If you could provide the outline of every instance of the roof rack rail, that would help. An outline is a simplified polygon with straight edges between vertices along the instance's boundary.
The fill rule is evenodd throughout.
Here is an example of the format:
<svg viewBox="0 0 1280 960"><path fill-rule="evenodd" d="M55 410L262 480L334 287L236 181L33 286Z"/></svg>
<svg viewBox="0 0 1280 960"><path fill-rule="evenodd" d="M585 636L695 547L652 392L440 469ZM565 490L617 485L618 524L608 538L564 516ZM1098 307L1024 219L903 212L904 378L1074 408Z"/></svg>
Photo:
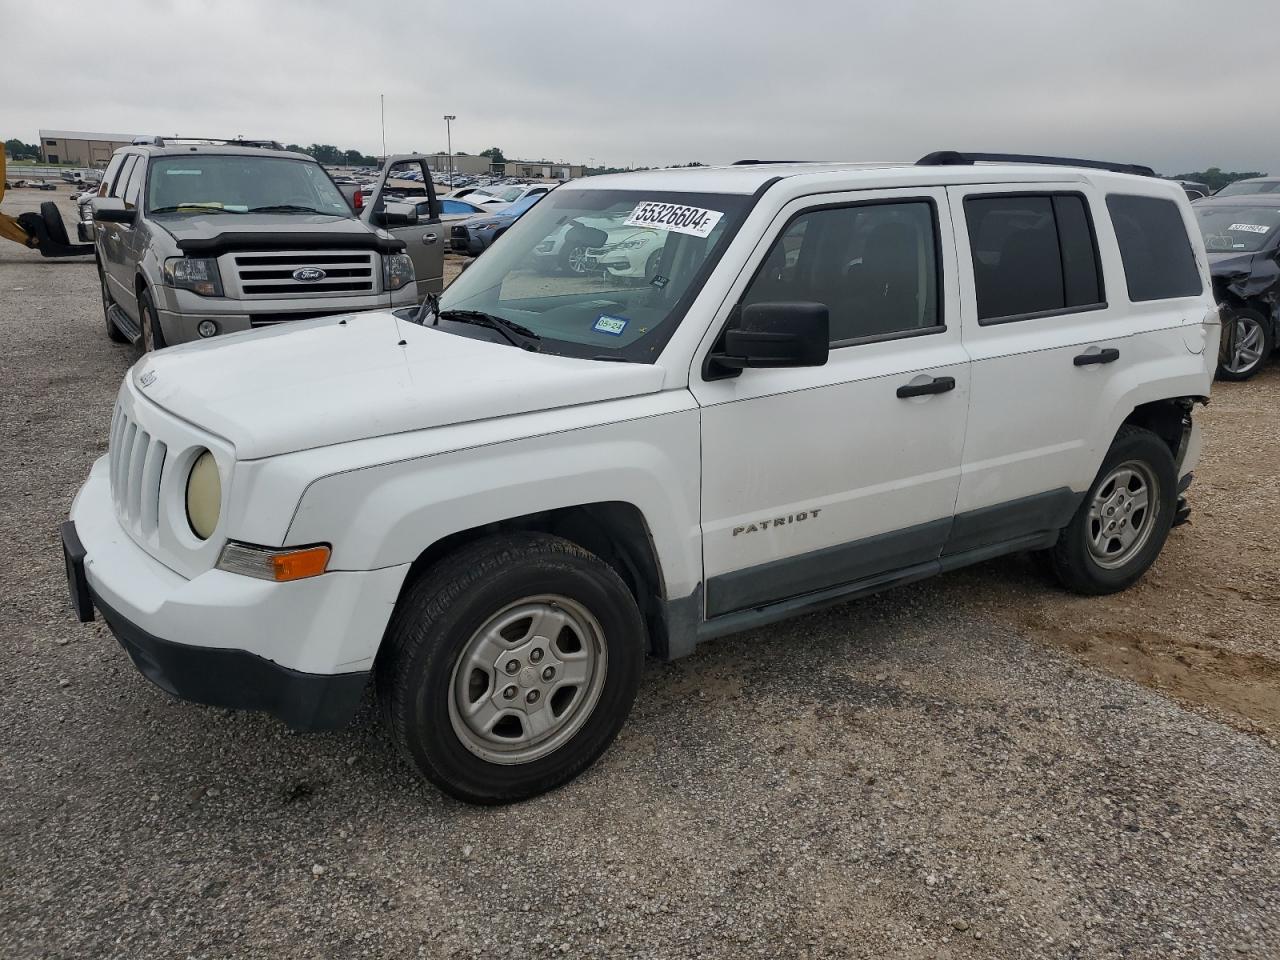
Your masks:
<svg viewBox="0 0 1280 960"><path fill-rule="evenodd" d="M203 144L250 147L284 151L284 147L280 142L273 140L251 140L240 138L200 138L186 137L140 136L133 139L133 145L148 145L160 147L179 145L198 145Z"/></svg>
<svg viewBox="0 0 1280 960"><path fill-rule="evenodd" d="M1031 155L991 153L965 153L954 151L938 151L929 154L917 161L916 166L931 166L973 165L978 162L1015 163L1050 165L1099 169L1141 176L1156 177L1154 170L1150 166L1085 159Z"/></svg>
<svg viewBox="0 0 1280 960"><path fill-rule="evenodd" d="M815 161L777 160L745 159L733 161L732 165L756 165L779 164L794 164L814 162Z"/></svg>

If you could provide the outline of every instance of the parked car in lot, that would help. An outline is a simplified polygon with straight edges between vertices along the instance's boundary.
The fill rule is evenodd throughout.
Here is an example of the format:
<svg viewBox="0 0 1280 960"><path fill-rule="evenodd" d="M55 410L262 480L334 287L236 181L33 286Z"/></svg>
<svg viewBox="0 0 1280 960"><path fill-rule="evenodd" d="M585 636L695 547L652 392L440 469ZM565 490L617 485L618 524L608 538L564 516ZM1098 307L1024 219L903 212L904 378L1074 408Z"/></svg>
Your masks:
<svg viewBox="0 0 1280 960"><path fill-rule="evenodd" d="M446 223L458 222L486 212L482 207L464 200L448 197L438 200L440 221ZM388 210L407 212L411 211L422 220L426 220L430 217L431 201L426 198L406 198L388 202Z"/></svg>
<svg viewBox="0 0 1280 960"><path fill-rule="evenodd" d="M526 197L544 194L555 188L557 184L536 183L526 184L506 185L482 188L469 195L470 200L484 204L513 204Z"/></svg>
<svg viewBox="0 0 1280 960"><path fill-rule="evenodd" d="M1193 411L1210 394L1220 329L1195 217L1178 185L1123 170L943 153L911 165L759 164L597 176L541 197L490 251L423 307L306 321L287 336L241 337L147 356L123 380L106 456L95 463L61 531L70 589L80 619L101 615L144 674L167 691L202 703L269 711L299 729L346 724L371 684L390 735L419 773L458 798L486 804L519 800L564 784L590 765L618 734L640 685L644 656L684 657L703 641L1015 551L1040 550L1063 586L1089 596L1129 587L1154 563L1184 506L1201 443ZM562 226L597 218L666 234L656 283L639 285L596 274L550 278L531 269L533 251ZM606 246L607 231L580 226L589 247Z"/></svg>
<svg viewBox="0 0 1280 960"><path fill-rule="evenodd" d="M127 146L114 152L99 195L90 202L106 329L111 340L139 342L148 351L172 344L316 316L416 303L414 263L402 242L377 225L359 221L322 167L311 157L277 149L223 142L174 142L157 139L156 143Z"/></svg>
<svg viewBox="0 0 1280 960"><path fill-rule="evenodd" d="M1200 227L1215 288L1223 313L1223 334L1218 376L1228 380L1248 380L1266 365L1280 341L1280 195L1260 193L1216 196L1195 202L1193 207Z"/></svg>
<svg viewBox="0 0 1280 960"><path fill-rule="evenodd" d="M1280 193L1280 177L1262 177L1260 178L1252 178L1235 181L1218 190L1213 196L1218 197L1225 197L1255 194L1269 194Z"/></svg>
<svg viewBox="0 0 1280 960"><path fill-rule="evenodd" d="M546 194L531 194L497 212L487 210L454 224L450 228L450 246L453 251L477 256L486 249L526 212Z"/></svg>

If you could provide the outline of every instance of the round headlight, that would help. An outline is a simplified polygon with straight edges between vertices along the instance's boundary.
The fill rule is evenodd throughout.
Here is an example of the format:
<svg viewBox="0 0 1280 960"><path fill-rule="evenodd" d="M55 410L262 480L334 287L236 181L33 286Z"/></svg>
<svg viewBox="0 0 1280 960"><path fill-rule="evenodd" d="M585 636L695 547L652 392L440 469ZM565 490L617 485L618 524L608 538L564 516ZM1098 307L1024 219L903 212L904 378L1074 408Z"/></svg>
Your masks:
<svg viewBox="0 0 1280 960"><path fill-rule="evenodd" d="M186 493L186 505L189 524L194 534L202 540L207 540L213 533L219 520L221 501L221 485L217 466L212 454L206 449L196 459L188 477Z"/></svg>

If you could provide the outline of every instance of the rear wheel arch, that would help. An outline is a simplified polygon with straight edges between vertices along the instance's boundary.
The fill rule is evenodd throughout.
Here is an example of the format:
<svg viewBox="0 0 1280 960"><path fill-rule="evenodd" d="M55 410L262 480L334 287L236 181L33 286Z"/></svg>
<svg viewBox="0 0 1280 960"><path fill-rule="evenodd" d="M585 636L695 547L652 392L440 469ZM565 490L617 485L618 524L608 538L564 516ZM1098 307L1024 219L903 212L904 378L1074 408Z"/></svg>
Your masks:
<svg viewBox="0 0 1280 960"><path fill-rule="evenodd" d="M1127 426L1142 428L1156 435L1169 449L1176 462L1180 461L1182 450L1191 429L1191 413L1196 403L1207 403L1209 398L1196 396L1170 398L1139 404L1125 417L1116 436Z"/></svg>
<svg viewBox="0 0 1280 960"><path fill-rule="evenodd" d="M397 599L398 604L412 584L434 567L470 544L482 539L506 533L527 532L549 533L571 542L600 558L618 573L636 600L646 627L650 652L664 649L666 640L665 583L656 547L647 521L639 508L625 501L606 501L558 508L506 519L449 534L426 547L411 564Z"/></svg>

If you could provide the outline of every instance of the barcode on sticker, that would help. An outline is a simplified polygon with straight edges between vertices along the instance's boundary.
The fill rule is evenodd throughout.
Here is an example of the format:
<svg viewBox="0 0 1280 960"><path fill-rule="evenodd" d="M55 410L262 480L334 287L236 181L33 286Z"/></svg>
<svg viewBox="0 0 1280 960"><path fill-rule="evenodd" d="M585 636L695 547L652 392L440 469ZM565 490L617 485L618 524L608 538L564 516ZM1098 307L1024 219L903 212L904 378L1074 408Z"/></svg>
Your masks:
<svg viewBox="0 0 1280 960"><path fill-rule="evenodd" d="M623 223L628 226L645 227L706 238L723 216L723 212L707 209L656 201L641 201Z"/></svg>

